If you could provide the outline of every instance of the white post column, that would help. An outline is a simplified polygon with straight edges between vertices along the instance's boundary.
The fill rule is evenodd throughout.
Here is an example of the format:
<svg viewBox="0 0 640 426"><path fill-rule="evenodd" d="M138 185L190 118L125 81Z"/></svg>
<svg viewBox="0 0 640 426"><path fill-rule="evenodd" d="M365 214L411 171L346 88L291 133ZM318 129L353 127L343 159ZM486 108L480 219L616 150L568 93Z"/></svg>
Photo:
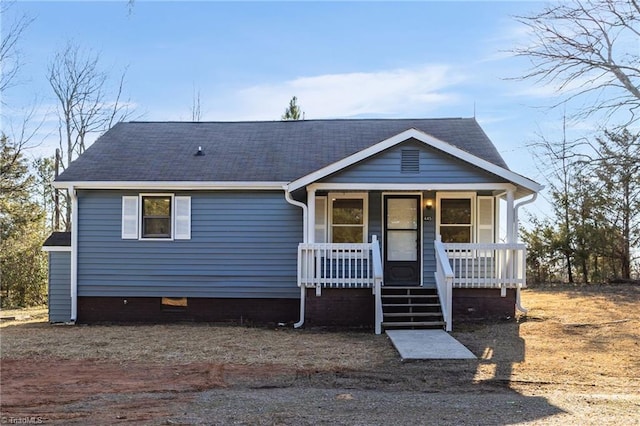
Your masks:
<svg viewBox="0 0 640 426"><path fill-rule="evenodd" d="M316 193L316 189L307 187L307 198L308 214L307 233L308 243L315 243L315 222L316 214L315 215L316 208L315 201Z"/></svg>
<svg viewBox="0 0 640 426"><path fill-rule="evenodd" d="M70 320L75 323L77 320L77 310L78 294L77 290L78 284L78 207L78 201L76 189L72 186L68 188L69 196L70 194L72 212L71 217L71 257L70 261L71 269L70 281L71 289L71 316Z"/></svg>
<svg viewBox="0 0 640 426"><path fill-rule="evenodd" d="M507 205L506 209L507 231L507 243L515 243L516 241L517 233L515 221L514 196L514 190L510 189L506 191L506 199Z"/></svg>
<svg viewBox="0 0 640 426"><path fill-rule="evenodd" d="M516 242L517 236L517 231L515 227L515 210L514 205L515 193L515 189L508 189L506 193L506 199L507 205L506 209L507 231L507 243L512 244ZM512 264L513 266L512 252L508 251L506 258L506 273L510 278L512 275ZM506 297L506 286L504 283L501 287L501 296Z"/></svg>

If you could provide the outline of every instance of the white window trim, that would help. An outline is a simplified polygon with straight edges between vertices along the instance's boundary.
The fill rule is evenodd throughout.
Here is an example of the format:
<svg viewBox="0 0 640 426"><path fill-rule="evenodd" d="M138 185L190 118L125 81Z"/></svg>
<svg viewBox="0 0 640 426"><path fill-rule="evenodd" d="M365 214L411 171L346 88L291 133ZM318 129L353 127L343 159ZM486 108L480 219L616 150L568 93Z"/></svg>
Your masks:
<svg viewBox="0 0 640 426"><path fill-rule="evenodd" d="M327 212L329 199L325 194L324 196L315 196L315 206L314 227L314 242L319 243L315 237L317 232L320 231L322 232L322 243L326 243L328 240L328 233L329 221ZM318 216L322 218L324 223L318 226L317 220ZM319 209L318 207L320 203L317 201L321 201L323 205L323 209Z"/></svg>
<svg viewBox="0 0 640 426"><path fill-rule="evenodd" d="M480 242L480 234L481 230L485 230L489 229L492 231L491 234L492 242L490 243L495 243L496 239L495 236L496 220L495 201L495 197L491 196L482 196L478 195L476 198L476 207L478 213L476 217L477 221L476 232L476 242ZM480 224L480 201L482 200L490 201L491 211L491 225Z"/></svg>
<svg viewBox="0 0 640 426"><path fill-rule="evenodd" d="M476 239L477 227L476 200L477 196L477 192L436 192L436 234L441 235L440 231L441 223L441 199L471 199L471 216L470 243L475 243ZM456 224L446 224L446 226L455 225Z"/></svg>
<svg viewBox="0 0 640 426"><path fill-rule="evenodd" d="M172 193L139 193L138 214L138 226L139 226L138 230L139 241L174 241L175 225L175 204L174 199L175 195ZM143 236L143 197L170 197L171 209L170 215L171 229L171 233L169 238L149 238Z"/></svg>
<svg viewBox="0 0 640 426"><path fill-rule="evenodd" d="M362 243L368 243L368 193L364 192L330 192L327 196L327 209L328 213L327 222L327 242L333 242L333 203L334 199L363 199L363 239Z"/></svg>
<svg viewBox="0 0 640 426"><path fill-rule="evenodd" d="M151 241L160 241L191 240L191 235L192 215L191 196L187 195L176 195L172 193L139 193L135 195L122 195L121 239L126 240ZM142 224L143 220L142 211L143 197L169 197L172 205L170 214L171 226L171 233L169 238L154 238L150 237L146 238L142 236ZM135 230L131 229L125 235L125 227L131 224L135 224ZM125 208L126 202L129 202L128 207L135 207L135 213ZM178 232L178 224L185 225L180 227L180 232ZM177 209L179 203L183 208Z"/></svg>

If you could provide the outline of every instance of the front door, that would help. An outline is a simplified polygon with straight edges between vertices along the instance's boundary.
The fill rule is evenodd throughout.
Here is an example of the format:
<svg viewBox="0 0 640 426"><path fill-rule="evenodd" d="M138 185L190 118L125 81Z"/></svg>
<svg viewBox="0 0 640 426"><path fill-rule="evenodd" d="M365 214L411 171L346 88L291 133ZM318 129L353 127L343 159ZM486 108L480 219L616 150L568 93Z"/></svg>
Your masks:
<svg viewBox="0 0 640 426"><path fill-rule="evenodd" d="M384 285L420 285L420 260L421 234L420 211L420 197L416 195L386 195L384 201Z"/></svg>

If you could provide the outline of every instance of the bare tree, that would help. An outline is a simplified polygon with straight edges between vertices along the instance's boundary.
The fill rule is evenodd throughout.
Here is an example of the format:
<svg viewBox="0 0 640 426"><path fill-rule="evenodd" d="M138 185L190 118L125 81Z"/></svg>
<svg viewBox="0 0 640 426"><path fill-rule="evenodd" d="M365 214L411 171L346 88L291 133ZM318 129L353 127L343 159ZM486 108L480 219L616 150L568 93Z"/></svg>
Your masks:
<svg viewBox="0 0 640 426"><path fill-rule="evenodd" d="M3 32L0 42L0 92L4 91L15 84L15 78L22 63L20 57L19 49L17 45L22 34L33 21L33 19L23 15L11 23ZM0 2L0 15L5 15L13 3ZM1 104L5 104L4 99Z"/></svg>
<svg viewBox="0 0 640 426"><path fill-rule="evenodd" d="M130 114L127 103L121 101L125 74L122 74L114 91L110 91L108 75L99 68L99 55L92 52L82 50L79 46L69 43L62 51L56 54L48 70L48 80L58 100L58 105L61 160L60 164L63 170L72 162L74 158L83 153L88 146L90 136L99 134L109 129L116 122L126 119ZM70 227L70 211L67 207L66 216L66 226ZM67 193L67 205L70 205L68 198Z"/></svg>
<svg viewBox="0 0 640 426"><path fill-rule="evenodd" d="M640 54L637 46L640 41L640 2L636 0L570 0L547 6L541 12L527 16L516 16L517 20L528 27L533 37L532 44L514 49L514 53L531 59L531 68L521 79L544 84L555 84L558 89L567 91L567 100L582 97L585 104L576 115L584 117L603 111L607 118L619 110L629 111L630 115L629 122L635 121L637 111L640 106Z"/></svg>
<svg viewBox="0 0 640 426"><path fill-rule="evenodd" d="M191 117L193 122L200 122L201 120L201 108L200 95L200 91L198 88L197 92L194 85L193 93L191 113Z"/></svg>
<svg viewBox="0 0 640 426"><path fill-rule="evenodd" d="M0 40L0 92L4 92L11 87L17 84L16 78L22 65L18 44L23 33L34 20L26 15L22 15L6 27ZM13 167L15 162L23 154L23 150L33 146L33 139L45 120L43 118L38 125L32 125L36 109L35 105L21 112L21 122L16 124L11 118L3 117L3 128L1 132L4 143L10 146L13 154L4 160L9 161L8 167ZM0 15L5 15L14 4L10 2L0 2ZM1 106L6 104L4 95L0 101Z"/></svg>
<svg viewBox="0 0 640 426"><path fill-rule="evenodd" d="M22 110L20 119L18 123L14 122L11 118L4 120L4 125L6 125L6 129L2 129L0 132L6 138L14 151L15 154L14 161L22 154L24 150L39 146L42 142L36 140L36 136L44 124L45 118L40 118L38 122L35 122L36 110L36 106L33 105L27 109Z"/></svg>

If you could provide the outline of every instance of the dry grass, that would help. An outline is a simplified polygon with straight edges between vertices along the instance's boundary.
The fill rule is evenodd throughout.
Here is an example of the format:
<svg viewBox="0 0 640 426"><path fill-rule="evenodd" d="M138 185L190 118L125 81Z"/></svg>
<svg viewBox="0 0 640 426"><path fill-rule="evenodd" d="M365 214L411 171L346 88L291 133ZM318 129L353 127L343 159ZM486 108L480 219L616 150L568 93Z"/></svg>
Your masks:
<svg viewBox="0 0 640 426"><path fill-rule="evenodd" d="M100 326L50 325L33 313L24 321L5 322L0 329L2 357L2 415L14 418L40 416L54 424L105 424L137 420L151 424L210 424L213 417L221 424L351 424L356 417L364 424L421 423L436 421L445 424L526 424L567 425L640 424L640 340L639 285L585 287L580 289L538 288L524 291L523 302L531 311L516 321L455 324L453 335L479 356L478 360L435 360L402 364L387 338L368 332L324 332L316 330L271 329L203 324ZM351 395L351 399L340 400L339 395ZM255 401L255 408L247 407L247 402Z"/></svg>
<svg viewBox="0 0 640 426"><path fill-rule="evenodd" d="M181 363L205 362L250 365L282 365L305 370L368 370L397 359L397 355L386 337L367 332L327 332L312 330L275 329L199 324L88 326L50 325L42 320L40 311L33 311L30 320L3 322L1 332L2 358L18 359L22 358L115 361L120 362ZM453 334L481 359L475 380L505 380L515 382L594 383L615 385L619 380L628 378L637 385L640 374L640 313L638 306L640 287L626 285L569 290L561 288L533 289L524 291L523 302L529 309L529 314L518 321L487 324L458 324Z"/></svg>
<svg viewBox="0 0 640 426"><path fill-rule="evenodd" d="M530 312L515 323L506 323L479 326L468 331L460 330L454 334L482 359L475 378L479 380L495 379L504 380L516 385L520 383L560 384L590 386L606 386L632 389L640 387L640 286L595 286L578 290L567 290L560 288L532 289L523 292L523 302Z"/></svg>
<svg viewBox="0 0 640 426"><path fill-rule="evenodd" d="M43 322L16 326L3 327L2 332L2 358L43 358L109 360L122 362L129 361L139 361L161 363L182 363L203 362L253 365L260 364L282 364L301 369L351 369L379 363L396 356L385 337L362 332L324 332L307 330L274 329L191 324L104 326L79 326L49 325Z"/></svg>
<svg viewBox="0 0 640 426"><path fill-rule="evenodd" d="M36 307L19 309L4 309L0 310L0 328L11 325L42 322L48 320L48 311L46 306L40 306Z"/></svg>

